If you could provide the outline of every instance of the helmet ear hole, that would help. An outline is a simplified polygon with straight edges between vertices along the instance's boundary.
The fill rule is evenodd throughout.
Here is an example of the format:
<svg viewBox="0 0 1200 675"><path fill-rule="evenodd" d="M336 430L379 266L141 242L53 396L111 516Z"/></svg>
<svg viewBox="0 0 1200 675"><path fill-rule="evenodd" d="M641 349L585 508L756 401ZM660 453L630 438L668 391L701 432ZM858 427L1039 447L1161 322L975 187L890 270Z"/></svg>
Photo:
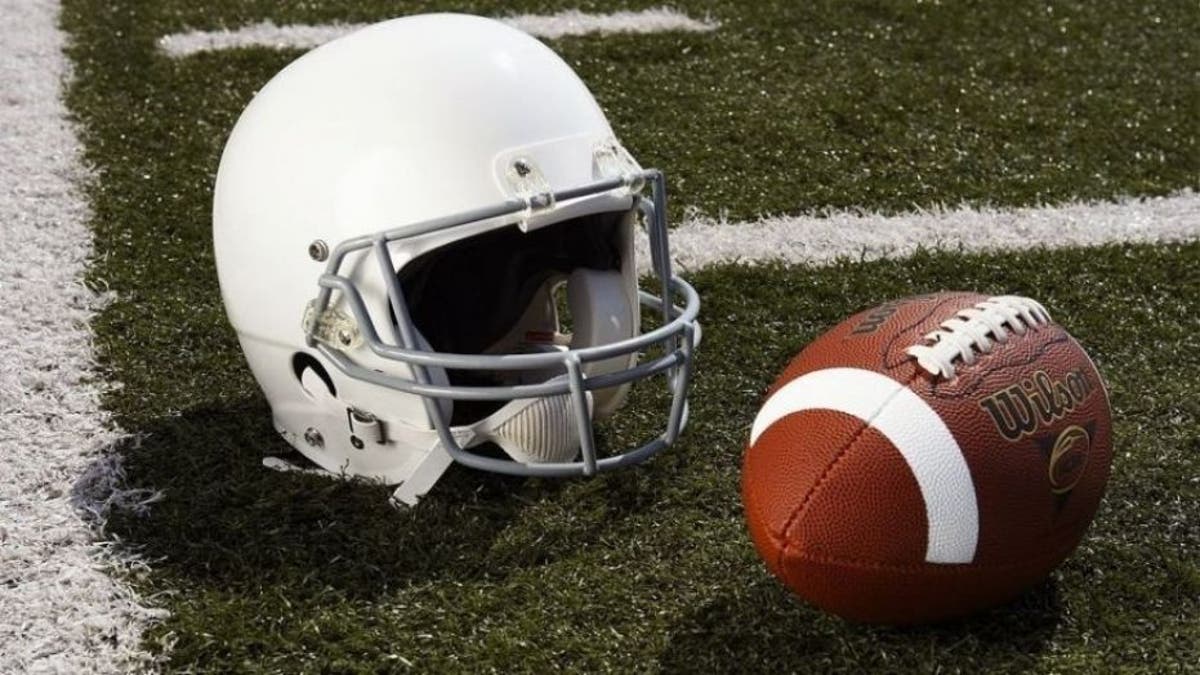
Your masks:
<svg viewBox="0 0 1200 675"><path fill-rule="evenodd" d="M292 358L292 369L295 376L307 394L313 397L323 397L320 392L309 391L313 379L304 377L306 371L312 371L325 385L328 391L328 396L337 398L337 392L333 380L323 365L311 354L304 352L296 352Z"/></svg>

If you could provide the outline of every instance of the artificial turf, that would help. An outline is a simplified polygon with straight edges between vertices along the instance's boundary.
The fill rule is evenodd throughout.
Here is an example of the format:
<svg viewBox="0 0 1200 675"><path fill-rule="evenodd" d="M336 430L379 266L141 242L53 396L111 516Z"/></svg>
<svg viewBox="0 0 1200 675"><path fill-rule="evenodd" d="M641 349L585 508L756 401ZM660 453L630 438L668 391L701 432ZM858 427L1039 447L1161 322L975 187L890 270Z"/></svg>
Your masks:
<svg viewBox="0 0 1200 675"><path fill-rule="evenodd" d="M224 138L252 93L298 53L254 49L170 59L154 51L157 36L190 27L236 26L268 18L278 23L374 20L433 7L499 13L618 9L605 3L161 2L66 0L64 14L76 74L68 96L97 176L89 188L97 250L89 281L116 296L94 325L106 375L124 384L105 399L120 424L139 439L122 448L131 484L161 488L166 496L144 516L118 514L108 529L152 562L137 588L172 614L146 637L155 650L171 643L168 668L185 671L545 670L702 672L711 670L1186 671L1200 662L1200 244L1180 244L975 255L931 251L903 261L844 262L821 268L723 266L688 274L703 296L705 333L693 396L692 422L682 443L639 470L570 483L503 479L455 468L417 509L397 514L386 505L387 489L263 471L258 458L284 448L225 321L213 269L209 219L212 180ZM551 44L579 70L636 156L669 172L676 217L688 209L732 218L833 208L897 211L941 204L1027 205L1071 199L1160 194L1200 186L1197 122L1200 13L1193 3L1126 3L1110 0L1084 3L674 3L678 9L722 22L714 33L569 38ZM898 631L847 624L794 600L762 569L743 529L737 490L739 456L762 392L792 353L850 312L897 296L948 288L1028 294L1043 301L1096 359L1112 390L1117 450L1108 498L1083 546L1051 579L1009 606L962 623ZM636 404L661 404L655 390L638 390L628 421L605 431L610 445L657 429L659 420Z"/></svg>

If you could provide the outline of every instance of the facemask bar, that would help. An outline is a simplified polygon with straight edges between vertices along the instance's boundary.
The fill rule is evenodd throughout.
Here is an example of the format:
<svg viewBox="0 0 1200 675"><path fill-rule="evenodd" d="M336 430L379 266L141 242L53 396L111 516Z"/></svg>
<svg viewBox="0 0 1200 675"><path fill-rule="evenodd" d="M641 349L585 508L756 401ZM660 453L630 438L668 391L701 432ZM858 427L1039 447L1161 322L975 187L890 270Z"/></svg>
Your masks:
<svg viewBox="0 0 1200 675"><path fill-rule="evenodd" d="M665 215L665 179L658 170L646 170L552 193L542 193L511 199L497 205L409 225L344 241L335 248L319 281L320 291L306 323L306 341L347 376L421 397L443 447L454 460L473 468L514 475L557 477L592 474L642 462L674 442L687 420L686 392L690 382L693 353L699 338L699 296L687 282L671 274ZM661 283L662 298L639 290L639 303L661 313L663 325L652 331L622 341L564 352L496 355L438 353L421 349L388 246L391 242L489 219L532 213L572 199L602 194L613 190L627 190L647 223L653 268ZM529 463L486 457L459 447L439 400L507 400L570 394L581 441L581 462ZM585 392L619 385L665 372L672 398L666 431L643 446L617 455L598 459ZM409 364L414 380L385 374L355 364L338 348L319 338L317 332L335 290L340 292L366 345L379 357ZM354 282L338 272L348 254L370 248L385 279L388 299L396 319L395 331L388 325L389 342L382 341ZM562 367L568 377L532 384L501 386L433 385L426 367L460 370L531 370ZM582 364L633 353L660 342L665 345L665 355L624 370L589 377L583 374ZM669 302L674 292L685 298L683 309ZM646 184L651 188L649 200L641 192Z"/></svg>

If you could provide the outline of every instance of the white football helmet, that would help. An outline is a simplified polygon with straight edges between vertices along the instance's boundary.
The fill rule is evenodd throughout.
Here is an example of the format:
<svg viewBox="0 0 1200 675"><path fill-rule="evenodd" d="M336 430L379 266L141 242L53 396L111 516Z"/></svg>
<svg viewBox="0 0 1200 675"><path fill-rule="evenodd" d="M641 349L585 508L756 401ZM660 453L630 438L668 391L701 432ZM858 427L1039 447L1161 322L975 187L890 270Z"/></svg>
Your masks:
<svg viewBox="0 0 1200 675"><path fill-rule="evenodd" d="M276 428L288 442L325 471L400 483L393 499L413 505L454 460L478 469L533 476L585 475L641 462L674 442L684 423L700 299L692 287L670 273L662 175L640 167L616 140L598 104L568 65L540 41L501 23L478 17L442 14L410 17L379 23L323 45L285 67L252 99L230 135L220 163L214 195L214 247L223 300L251 369L271 406ZM618 409L631 382L662 373L673 397L661 434L636 450L597 457L592 423ZM634 252L636 224L646 224L659 297L639 291ZM661 326L643 334L640 329L641 304L663 314ZM469 449L493 442L509 457ZM570 334L559 321L562 306L570 311ZM655 352L639 365L639 351Z"/></svg>

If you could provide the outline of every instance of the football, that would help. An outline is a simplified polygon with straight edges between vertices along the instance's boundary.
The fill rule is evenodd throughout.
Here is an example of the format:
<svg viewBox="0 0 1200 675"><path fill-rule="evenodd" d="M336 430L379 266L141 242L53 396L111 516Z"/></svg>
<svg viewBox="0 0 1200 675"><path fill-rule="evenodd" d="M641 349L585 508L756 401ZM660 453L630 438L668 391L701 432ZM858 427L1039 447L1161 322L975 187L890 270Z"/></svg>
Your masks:
<svg viewBox="0 0 1200 675"><path fill-rule="evenodd" d="M1097 510L1109 475L1112 451L1110 409L1104 384L1087 354L1038 302L1024 297L948 292L893 301L850 317L802 350L773 385L753 424L743 463L742 494L749 533L768 569L796 594L822 609L855 621L896 624L933 622L961 616L1008 601L1044 578L1076 548Z"/></svg>

